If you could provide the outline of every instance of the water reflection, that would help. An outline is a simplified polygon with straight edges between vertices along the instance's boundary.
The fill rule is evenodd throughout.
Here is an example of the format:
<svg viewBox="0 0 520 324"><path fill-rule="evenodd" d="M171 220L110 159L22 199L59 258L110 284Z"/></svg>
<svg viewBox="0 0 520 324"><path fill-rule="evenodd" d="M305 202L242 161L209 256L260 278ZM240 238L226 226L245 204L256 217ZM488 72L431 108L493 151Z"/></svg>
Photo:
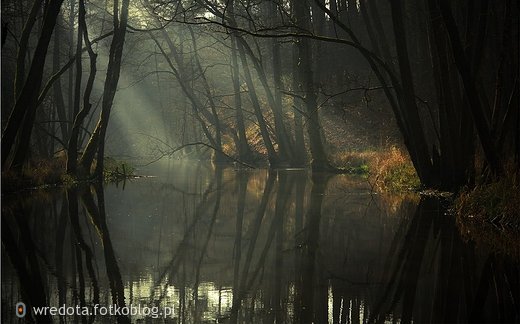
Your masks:
<svg viewBox="0 0 520 324"><path fill-rule="evenodd" d="M121 306L174 307L174 314L165 318L140 315L30 316L25 319L35 322L127 323L131 322L156 323L306 323L439 322L495 321L510 322L519 321L519 265L489 251L478 250L462 241L451 216L445 214L445 202L425 197L417 204L417 198L373 196L363 179L340 176L311 175L302 171L282 171L214 169L198 165L175 164L164 170L156 170L158 177L129 183L124 188L92 186L23 197L5 197L2 208L2 322L15 322L14 305L21 300L29 307L46 305L59 306L63 304L91 307L96 304Z"/></svg>

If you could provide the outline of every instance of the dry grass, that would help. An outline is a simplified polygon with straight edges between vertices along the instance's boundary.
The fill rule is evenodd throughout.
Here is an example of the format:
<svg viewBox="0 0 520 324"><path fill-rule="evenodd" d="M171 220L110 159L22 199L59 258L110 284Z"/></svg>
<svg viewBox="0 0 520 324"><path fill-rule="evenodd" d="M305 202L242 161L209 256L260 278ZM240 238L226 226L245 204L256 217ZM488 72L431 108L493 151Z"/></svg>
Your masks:
<svg viewBox="0 0 520 324"><path fill-rule="evenodd" d="M337 151L332 153L331 154L331 160L334 165L340 166L349 169L364 169L368 172L368 165L378 157L376 156L382 153L375 151L344 152Z"/></svg>
<svg viewBox="0 0 520 324"><path fill-rule="evenodd" d="M366 174L370 183L380 192L391 191L407 191L419 188L420 182L408 154L401 149L395 146L391 146L381 151L347 152L335 153L332 159L335 165L339 165L348 169L355 173Z"/></svg>
<svg viewBox="0 0 520 324"><path fill-rule="evenodd" d="M370 177L373 181L374 185L380 190L384 191L389 189L393 191L400 191L415 190L420 187L420 181L408 154L401 149L393 146L379 154L369 163L369 167L371 175Z"/></svg>
<svg viewBox="0 0 520 324"><path fill-rule="evenodd" d="M458 217L464 219L470 220L473 222L485 222L493 224L500 227L509 226L520 228L520 177L517 171L510 170L507 174L499 179L489 183L478 184L472 189L467 188L462 190L459 194L455 202L455 209Z"/></svg>
<svg viewBox="0 0 520 324"><path fill-rule="evenodd" d="M13 171L2 171L2 193L11 193L20 191L26 189L52 185L71 185L79 181L66 173L66 158L65 153L49 159L40 159L32 161L22 169L21 173ZM107 157L104 163L104 174L106 182L116 182L133 175L134 169L132 166L124 162ZM93 167L95 169L95 162Z"/></svg>
<svg viewBox="0 0 520 324"><path fill-rule="evenodd" d="M2 172L2 192L14 192L22 189L31 188L47 185L55 185L62 182L62 177L65 172L65 165L66 161L64 157L57 157L50 159L40 159L32 161L28 165L24 167L21 173L10 171Z"/></svg>
<svg viewBox="0 0 520 324"><path fill-rule="evenodd" d="M465 239L473 241L478 245L484 246L504 254L508 255L520 261L520 238L519 234L520 228L520 172L511 166L505 176L499 179L488 183L484 182L479 184L472 188L464 188L459 194L454 203L454 209L461 234Z"/></svg>

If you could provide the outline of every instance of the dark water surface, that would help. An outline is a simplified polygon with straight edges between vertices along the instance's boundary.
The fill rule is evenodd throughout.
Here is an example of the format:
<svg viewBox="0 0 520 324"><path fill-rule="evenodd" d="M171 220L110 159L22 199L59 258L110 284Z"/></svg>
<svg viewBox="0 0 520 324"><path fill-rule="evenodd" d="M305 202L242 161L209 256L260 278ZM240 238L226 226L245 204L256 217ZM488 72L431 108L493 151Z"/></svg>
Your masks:
<svg viewBox="0 0 520 324"><path fill-rule="evenodd" d="M181 162L141 171L158 177L134 180L118 186L112 185L35 192L2 198L2 323L18 323L14 305L21 300L30 310L24 320L61 323L330 323L413 322L417 323L472 322L519 322L519 268L517 263L491 251L463 241L455 224L454 217L446 213L447 203L434 198L407 196L373 195L365 179L346 176L311 175L305 171L291 170L282 171L217 169L201 164ZM30 311L33 306L59 306L63 305L93 310L95 304L148 308L150 312L162 312L165 307L173 307L173 316L164 314L59 316L37 315Z"/></svg>

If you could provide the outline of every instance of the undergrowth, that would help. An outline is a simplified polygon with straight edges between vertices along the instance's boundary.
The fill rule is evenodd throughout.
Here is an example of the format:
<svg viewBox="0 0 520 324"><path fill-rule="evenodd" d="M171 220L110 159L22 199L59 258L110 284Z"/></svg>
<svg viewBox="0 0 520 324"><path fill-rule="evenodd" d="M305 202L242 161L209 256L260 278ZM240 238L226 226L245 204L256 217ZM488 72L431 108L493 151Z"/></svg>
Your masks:
<svg viewBox="0 0 520 324"><path fill-rule="evenodd" d="M112 158L105 158L104 163L104 182L118 182L129 177L133 175L135 170L133 166L123 161L116 160Z"/></svg>
<svg viewBox="0 0 520 324"><path fill-rule="evenodd" d="M459 217L466 218L478 222L488 222L496 225L500 227L507 226L512 226L520 228L520 184L518 171L509 171L507 174L494 181L481 183L476 185L472 188L463 188L455 201L455 211Z"/></svg>
<svg viewBox="0 0 520 324"><path fill-rule="evenodd" d="M11 170L7 171L2 171L2 192L12 192L24 189L44 186L47 185L55 185L63 183L62 178L65 172L65 159L57 157L50 159L40 159L32 161L19 172Z"/></svg>
<svg viewBox="0 0 520 324"><path fill-rule="evenodd" d="M520 247L518 234L520 229L520 172L514 168L509 168L505 175L493 181L482 181L474 186L462 188L454 202L454 211L459 229L464 239L474 241L478 245L485 246L493 250L510 256L520 261Z"/></svg>
<svg viewBox="0 0 520 324"><path fill-rule="evenodd" d="M61 185L70 186L79 182L78 178L66 173L66 158L64 155L46 159L42 159L34 160L29 163L19 172L11 171L2 171L2 193L16 192L21 190L49 186L54 186ZM118 182L129 177L133 176L134 169L130 164L107 157L104 161L104 182Z"/></svg>
<svg viewBox="0 0 520 324"><path fill-rule="evenodd" d="M397 192L415 190L420 187L420 182L409 156L401 149L395 146L379 151L345 152L334 154L333 160L336 165L342 165L353 173L364 175L377 191L392 191Z"/></svg>

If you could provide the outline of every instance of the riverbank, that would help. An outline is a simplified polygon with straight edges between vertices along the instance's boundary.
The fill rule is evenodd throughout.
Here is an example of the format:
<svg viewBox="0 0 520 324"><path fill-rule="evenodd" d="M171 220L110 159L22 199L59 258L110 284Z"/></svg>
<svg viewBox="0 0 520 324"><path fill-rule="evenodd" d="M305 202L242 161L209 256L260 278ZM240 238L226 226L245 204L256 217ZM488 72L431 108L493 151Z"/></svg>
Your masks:
<svg viewBox="0 0 520 324"><path fill-rule="evenodd" d="M333 164L353 171L352 173L356 173L366 176L373 189L379 192L394 192L417 191L420 189L420 182L412 163L407 153L403 150L396 146L391 146L381 150L374 150L354 152L338 152L332 155Z"/></svg>
<svg viewBox="0 0 520 324"><path fill-rule="evenodd" d="M509 255L520 261L520 184L518 171L510 171L499 179L491 182L478 184L472 188L463 188L457 196L454 202L454 210L458 226L463 237L476 243L476 244L483 245L492 250Z"/></svg>
<svg viewBox="0 0 520 324"><path fill-rule="evenodd" d="M454 193L440 193L436 191L427 189L421 191L420 183L409 157L407 153L394 146L382 151L343 152L334 154L333 159L335 164L355 170L359 170L362 175L366 176L373 189L380 194L415 192L425 195L431 195L447 197L451 202L452 206L451 210L463 238L478 245L482 245L491 250L508 255L520 261L520 196L520 182L519 171L511 167L501 178L491 181L481 179L474 187L467 186Z"/></svg>
<svg viewBox="0 0 520 324"><path fill-rule="evenodd" d="M30 189L42 189L72 184L79 181L66 173L66 158L61 156L48 159L40 159L31 161L27 166L26 165L20 174L13 171L4 171L1 176L2 186L2 194L8 194ZM118 182L133 176L134 168L126 162L107 157L104 161L104 182Z"/></svg>

